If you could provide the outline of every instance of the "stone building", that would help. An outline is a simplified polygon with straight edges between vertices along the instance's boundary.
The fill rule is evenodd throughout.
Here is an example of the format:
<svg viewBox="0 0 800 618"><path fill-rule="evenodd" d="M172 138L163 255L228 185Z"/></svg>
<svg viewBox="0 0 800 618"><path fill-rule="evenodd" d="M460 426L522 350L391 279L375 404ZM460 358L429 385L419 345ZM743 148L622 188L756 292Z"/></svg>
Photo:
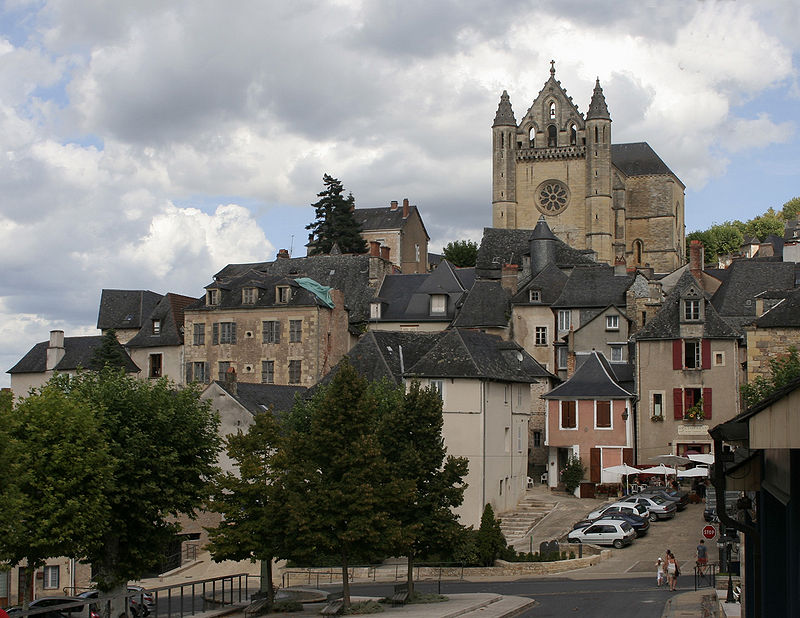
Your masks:
<svg viewBox="0 0 800 618"><path fill-rule="evenodd" d="M758 376L769 378L771 374L770 361L787 354L790 348L800 349L800 288L789 291L764 292L756 297L756 312L760 317L746 327L747 373L747 381L750 382Z"/></svg>
<svg viewBox="0 0 800 618"><path fill-rule="evenodd" d="M656 272L667 273L682 265L684 260L684 185L647 143L612 144L611 117L598 78L586 115L580 111L555 76L555 64L551 62L550 77L522 119L517 123L507 92L503 91L492 128L493 146L493 228L532 229L541 213L545 215L554 233L573 248L593 250L598 261L613 265L621 262L633 266L651 266Z"/></svg>

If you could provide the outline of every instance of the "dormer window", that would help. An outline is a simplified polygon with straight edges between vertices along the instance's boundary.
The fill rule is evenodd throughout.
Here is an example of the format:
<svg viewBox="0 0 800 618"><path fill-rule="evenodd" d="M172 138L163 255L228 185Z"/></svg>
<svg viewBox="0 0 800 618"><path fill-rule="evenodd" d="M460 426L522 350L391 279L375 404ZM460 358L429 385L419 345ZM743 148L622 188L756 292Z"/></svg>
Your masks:
<svg viewBox="0 0 800 618"><path fill-rule="evenodd" d="M161 320L159 319L156 319L152 320L152 334L155 335L159 335L161 330Z"/></svg>
<svg viewBox="0 0 800 618"><path fill-rule="evenodd" d="M700 320L700 299L684 299L684 319L687 321L695 321Z"/></svg>
<svg viewBox="0 0 800 618"><path fill-rule="evenodd" d="M372 302L370 305L370 319L380 319L382 316L381 302Z"/></svg>
<svg viewBox="0 0 800 618"><path fill-rule="evenodd" d="M291 297L291 291L289 286L278 286L276 289L276 302L280 304L287 304Z"/></svg>
<svg viewBox="0 0 800 618"><path fill-rule="evenodd" d="M447 306L447 295L441 294L434 294L429 298L431 298L430 305L430 311L431 315L445 315Z"/></svg>
<svg viewBox="0 0 800 618"><path fill-rule="evenodd" d="M219 305L219 290L215 289L208 289L206 296L206 304L210 306Z"/></svg>
<svg viewBox="0 0 800 618"><path fill-rule="evenodd" d="M538 290L529 290L529 302L534 303L540 303L541 301L541 292Z"/></svg>
<svg viewBox="0 0 800 618"><path fill-rule="evenodd" d="M242 293L242 304L254 304L256 301L258 296L256 288L250 287L248 288L243 288Z"/></svg>

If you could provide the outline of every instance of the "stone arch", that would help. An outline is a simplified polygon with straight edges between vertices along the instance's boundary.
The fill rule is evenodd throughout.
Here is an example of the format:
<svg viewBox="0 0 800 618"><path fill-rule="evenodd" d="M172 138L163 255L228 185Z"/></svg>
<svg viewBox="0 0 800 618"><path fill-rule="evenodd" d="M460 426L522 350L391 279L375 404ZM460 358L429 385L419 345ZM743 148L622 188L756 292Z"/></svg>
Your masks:
<svg viewBox="0 0 800 618"><path fill-rule="evenodd" d="M636 265L642 265L643 261L644 248L643 241L638 238L633 241L632 246L633 260Z"/></svg>
<svg viewBox="0 0 800 618"><path fill-rule="evenodd" d="M547 147L554 147L558 145L557 138L557 134L558 132L555 124L550 124L547 129Z"/></svg>
<svg viewBox="0 0 800 618"><path fill-rule="evenodd" d="M569 143L573 146L577 145L577 125L573 120L569 125Z"/></svg>

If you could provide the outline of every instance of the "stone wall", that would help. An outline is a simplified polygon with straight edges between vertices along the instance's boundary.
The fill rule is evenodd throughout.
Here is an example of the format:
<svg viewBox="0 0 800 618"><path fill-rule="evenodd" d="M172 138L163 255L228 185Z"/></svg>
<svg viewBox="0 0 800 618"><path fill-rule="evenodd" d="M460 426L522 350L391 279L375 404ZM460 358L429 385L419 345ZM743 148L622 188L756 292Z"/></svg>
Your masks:
<svg viewBox="0 0 800 618"><path fill-rule="evenodd" d="M747 335L747 381L751 382L755 377L760 376L767 378L770 376L770 360L786 354L792 345L800 350L800 330L787 328L761 328L748 330Z"/></svg>

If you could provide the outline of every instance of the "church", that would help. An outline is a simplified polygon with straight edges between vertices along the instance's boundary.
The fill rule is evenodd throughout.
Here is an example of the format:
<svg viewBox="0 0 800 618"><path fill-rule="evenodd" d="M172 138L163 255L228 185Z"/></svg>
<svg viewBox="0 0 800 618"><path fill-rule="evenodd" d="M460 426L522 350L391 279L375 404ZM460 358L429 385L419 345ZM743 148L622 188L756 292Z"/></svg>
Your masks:
<svg viewBox="0 0 800 618"><path fill-rule="evenodd" d="M493 125L493 227L503 229L532 229L543 214L551 230L571 247L593 251L597 261L615 265L650 268L657 273L668 273L683 265L685 260L684 194L685 186L646 142L612 144L612 119L598 78L585 118L556 77L555 63L551 60L550 77L518 124L515 118L508 93L503 91Z"/></svg>

